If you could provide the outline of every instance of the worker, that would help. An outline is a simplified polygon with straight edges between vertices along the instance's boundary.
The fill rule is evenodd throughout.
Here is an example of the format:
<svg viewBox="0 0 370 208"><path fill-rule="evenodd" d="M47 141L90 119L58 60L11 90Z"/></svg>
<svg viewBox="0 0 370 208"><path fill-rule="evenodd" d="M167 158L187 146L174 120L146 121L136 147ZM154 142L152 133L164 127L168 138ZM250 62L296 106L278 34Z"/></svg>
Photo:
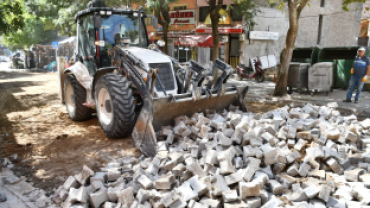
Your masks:
<svg viewBox="0 0 370 208"><path fill-rule="evenodd" d="M352 94L355 88L357 87L357 89L355 99L355 103L359 102L358 101L364 85L364 82L367 81L368 75L370 71L370 61L369 57L365 56L365 51L367 50L363 47L358 48L358 56L356 56L354 62L353 67L351 70L351 77L348 90L347 92L346 99L342 102L351 102Z"/></svg>

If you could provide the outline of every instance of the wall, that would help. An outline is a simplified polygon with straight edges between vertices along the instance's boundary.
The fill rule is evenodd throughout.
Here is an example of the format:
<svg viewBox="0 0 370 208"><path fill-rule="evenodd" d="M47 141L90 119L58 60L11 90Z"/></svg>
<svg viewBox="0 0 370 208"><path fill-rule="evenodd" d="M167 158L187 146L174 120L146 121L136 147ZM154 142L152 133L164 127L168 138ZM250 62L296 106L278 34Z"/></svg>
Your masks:
<svg viewBox="0 0 370 208"><path fill-rule="evenodd" d="M321 48L326 47L353 46L357 46L357 39L361 20L362 10L362 3L352 3L350 6L351 11L347 12L342 9L342 0L326 0L324 7L320 7L320 0L311 0L310 2L311 6L306 6L302 12L299 22L299 29L295 47L317 47ZM242 46L243 55L242 53L241 61L249 66L249 59L256 56L275 55L278 63L280 63L280 56L285 44L286 34L289 27L288 16L286 8L282 11L269 7L266 3L266 1L258 0L255 2L262 7L260 7L261 12L255 18L257 24L254 28L255 31L266 31L279 32L279 39L276 41L260 41L247 39ZM319 45L318 43L319 15L323 15L322 37Z"/></svg>

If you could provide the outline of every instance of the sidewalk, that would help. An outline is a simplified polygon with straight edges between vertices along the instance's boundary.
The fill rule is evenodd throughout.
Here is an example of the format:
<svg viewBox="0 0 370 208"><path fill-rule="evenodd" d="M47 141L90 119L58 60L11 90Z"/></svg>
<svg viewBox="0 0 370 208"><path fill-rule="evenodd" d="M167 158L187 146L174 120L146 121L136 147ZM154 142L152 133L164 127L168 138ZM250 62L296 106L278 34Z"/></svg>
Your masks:
<svg viewBox="0 0 370 208"><path fill-rule="evenodd" d="M335 89L326 96L326 93L316 93L312 96L309 92L304 92L301 94L294 92L293 94L282 97L273 97L272 95L275 87L275 83L266 81L262 83L258 83L254 81L237 81L233 80L232 82L236 84L246 84L250 87L245 99L249 101L270 102L280 102L282 101L300 103L312 103L318 105L325 105L330 102L337 102L339 109L342 109L344 111L348 111L348 113L352 113L356 114L360 117L366 118L370 116L370 91L362 91L360 99L358 103L346 103L342 102L345 98L347 91L342 89ZM354 91L353 98L355 95Z"/></svg>

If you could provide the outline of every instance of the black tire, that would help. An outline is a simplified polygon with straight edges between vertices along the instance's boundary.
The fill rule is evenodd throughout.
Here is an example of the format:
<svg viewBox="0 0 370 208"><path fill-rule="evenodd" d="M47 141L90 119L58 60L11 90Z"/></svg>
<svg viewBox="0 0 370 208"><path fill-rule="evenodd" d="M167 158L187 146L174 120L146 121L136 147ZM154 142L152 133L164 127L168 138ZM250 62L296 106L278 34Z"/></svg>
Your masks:
<svg viewBox="0 0 370 208"><path fill-rule="evenodd" d="M101 76L98 80L95 86L95 95L96 109L101 127L106 135L111 138L123 138L129 136L132 132L133 128L135 124L135 108L134 99L131 88L130 89L130 84L126 77L117 74L113 74L109 73ZM104 89L108 92L110 100L109 104L110 104L109 111L107 107L102 109L99 103L99 94L102 89ZM104 110L112 112L112 118L108 122L104 122L103 117ZM107 104L106 102L103 103Z"/></svg>
<svg viewBox="0 0 370 208"><path fill-rule="evenodd" d="M70 74L68 74L64 82L64 97L66 108L70 118L75 121L81 121L88 120L91 116L91 108L84 106L83 104L86 100L86 91L84 87L78 82L74 75ZM71 86L72 92L69 98L67 96L67 86ZM72 102L68 102L69 99Z"/></svg>
<svg viewBox="0 0 370 208"><path fill-rule="evenodd" d="M265 78L263 74L258 74L255 78L256 81L259 82L264 82Z"/></svg>

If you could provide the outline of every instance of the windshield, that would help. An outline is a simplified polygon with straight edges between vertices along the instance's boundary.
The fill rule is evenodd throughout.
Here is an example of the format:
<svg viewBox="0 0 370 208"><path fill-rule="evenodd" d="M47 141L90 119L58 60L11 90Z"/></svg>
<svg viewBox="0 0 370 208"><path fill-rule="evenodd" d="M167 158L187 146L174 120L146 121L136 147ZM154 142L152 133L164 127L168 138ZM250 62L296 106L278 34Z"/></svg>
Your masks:
<svg viewBox="0 0 370 208"><path fill-rule="evenodd" d="M119 44L121 39L125 38L129 40L129 45L135 46L139 46L139 30L138 26L139 26L137 17L130 15L123 14L117 15L119 14L115 14L108 17L102 17L102 25L98 32L99 36L99 40L105 40L105 48L108 49L112 48L115 45ZM145 33L144 25L142 21L141 28L141 47L146 48L147 44L147 39Z"/></svg>

